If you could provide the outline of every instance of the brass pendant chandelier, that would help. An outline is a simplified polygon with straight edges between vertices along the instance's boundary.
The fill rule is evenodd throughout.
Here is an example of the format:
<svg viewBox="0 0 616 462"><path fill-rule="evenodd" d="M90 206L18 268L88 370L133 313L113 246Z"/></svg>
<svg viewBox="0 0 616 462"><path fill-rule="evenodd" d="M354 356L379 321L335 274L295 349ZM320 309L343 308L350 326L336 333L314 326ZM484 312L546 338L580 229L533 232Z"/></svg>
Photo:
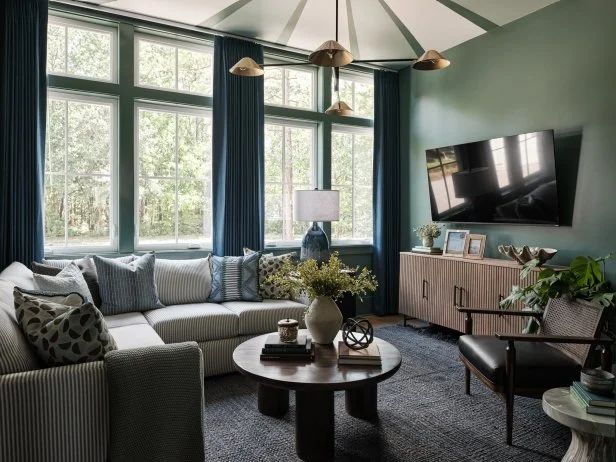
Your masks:
<svg viewBox="0 0 616 462"><path fill-rule="evenodd" d="M340 100L339 87L339 68L354 63L413 62L412 67L417 70L428 71L442 69L450 65L450 61L445 58L436 50L427 50L418 58L388 59L354 60L352 54L338 42L338 33L339 1L336 0L335 19L335 40L328 40L309 55L308 62L264 64L256 63L252 58L246 57L241 59L228 71L236 76L251 77L264 76L264 66L280 67L314 65L322 67L332 67L334 71L334 84L335 102L324 112L329 115L348 116L353 116L353 109L346 103Z"/></svg>

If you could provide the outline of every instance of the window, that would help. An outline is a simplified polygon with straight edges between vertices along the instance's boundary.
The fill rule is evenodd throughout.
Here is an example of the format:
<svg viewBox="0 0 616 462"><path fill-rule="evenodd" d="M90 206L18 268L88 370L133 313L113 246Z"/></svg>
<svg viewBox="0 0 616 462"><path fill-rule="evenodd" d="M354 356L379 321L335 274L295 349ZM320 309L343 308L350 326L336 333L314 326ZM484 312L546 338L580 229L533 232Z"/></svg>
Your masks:
<svg viewBox="0 0 616 462"><path fill-rule="evenodd" d="M269 67L265 67L264 82L264 94L265 104L292 107L303 109L315 109L315 94L316 74L314 69L281 67Z"/></svg>
<svg viewBox="0 0 616 462"><path fill-rule="evenodd" d="M212 49L203 45L147 36L148 37L138 36L137 41L136 62L137 66L136 73L138 84L142 86L172 90L187 93L194 93L208 95L212 95L212 76L213 60Z"/></svg>
<svg viewBox="0 0 616 462"><path fill-rule="evenodd" d="M373 78L370 74L341 73L339 83L340 99L350 105L354 111L354 115L358 117L373 118L374 108L374 87ZM332 103L335 99L334 86L334 82L332 77Z"/></svg>
<svg viewBox="0 0 616 462"><path fill-rule="evenodd" d="M333 240L353 240L372 241L373 229L373 219L372 215L373 205L372 188L373 179L373 135L371 130L349 128L335 128L332 133L332 189L340 190L340 221L332 223L332 234Z"/></svg>
<svg viewBox="0 0 616 462"><path fill-rule="evenodd" d="M48 26L47 69L48 74L57 74L97 80L116 81L116 50L117 32L114 28L96 25L50 16Z"/></svg>
<svg viewBox="0 0 616 462"><path fill-rule="evenodd" d="M301 239L308 227L307 223L293 221L293 197L295 189L311 189L315 183L315 152L316 126L312 124L299 122L283 122L272 119L267 119L265 128L265 242L289 242Z"/></svg>
<svg viewBox="0 0 616 462"><path fill-rule="evenodd" d="M112 247L114 240L114 165L116 156L115 135L116 106L114 99L66 93L50 92L48 98L46 155L45 162L45 245L47 249L79 247L97 248Z"/></svg>
<svg viewBox="0 0 616 462"><path fill-rule="evenodd" d="M137 104L137 152L138 185L136 210L138 227L135 244L139 247L176 247L180 244L188 248L197 248L211 243L212 231L211 170L211 113L201 110L172 106Z"/></svg>

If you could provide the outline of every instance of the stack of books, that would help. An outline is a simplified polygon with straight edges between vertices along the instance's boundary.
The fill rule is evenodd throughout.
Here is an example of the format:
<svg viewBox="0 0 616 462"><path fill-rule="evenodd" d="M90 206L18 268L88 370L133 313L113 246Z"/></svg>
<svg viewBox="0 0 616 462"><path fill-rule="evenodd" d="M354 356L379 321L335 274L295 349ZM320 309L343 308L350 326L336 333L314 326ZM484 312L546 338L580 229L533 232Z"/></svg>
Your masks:
<svg viewBox="0 0 616 462"><path fill-rule="evenodd" d="M314 360L314 349L311 338L309 338L304 334L300 334L295 342L281 342L278 333L273 333L268 336L260 356L261 360L286 360L309 361Z"/></svg>
<svg viewBox="0 0 616 462"><path fill-rule="evenodd" d="M570 395L581 407L585 409L587 413L608 416L616 416L616 400L614 394L610 396L604 396L589 392L581 383L576 381L570 387Z"/></svg>
<svg viewBox="0 0 616 462"><path fill-rule="evenodd" d="M427 254L434 255L441 255L443 252L441 248L435 247L415 246L412 248L412 252L417 253Z"/></svg>
<svg viewBox="0 0 616 462"><path fill-rule="evenodd" d="M376 343L371 343L367 348L359 350L354 350L348 347L344 342L340 341L338 347L338 364L341 365L375 366L381 366L381 358L378 346Z"/></svg>

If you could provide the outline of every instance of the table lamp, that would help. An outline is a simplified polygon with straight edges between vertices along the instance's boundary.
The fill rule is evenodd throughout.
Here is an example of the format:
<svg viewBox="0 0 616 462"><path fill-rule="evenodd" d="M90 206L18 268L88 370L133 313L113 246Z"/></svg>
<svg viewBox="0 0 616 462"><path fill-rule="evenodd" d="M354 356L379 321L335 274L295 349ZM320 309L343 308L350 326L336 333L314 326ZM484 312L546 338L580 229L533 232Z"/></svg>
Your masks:
<svg viewBox="0 0 616 462"><path fill-rule="evenodd" d="M321 263L329 260L330 254L329 241L323 229L319 226L318 222L333 221L339 220L339 191L335 190L315 190L296 190L294 194L294 220L299 221L313 221L312 225L307 231L302 241L300 257L301 260L314 259L319 263Z"/></svg>

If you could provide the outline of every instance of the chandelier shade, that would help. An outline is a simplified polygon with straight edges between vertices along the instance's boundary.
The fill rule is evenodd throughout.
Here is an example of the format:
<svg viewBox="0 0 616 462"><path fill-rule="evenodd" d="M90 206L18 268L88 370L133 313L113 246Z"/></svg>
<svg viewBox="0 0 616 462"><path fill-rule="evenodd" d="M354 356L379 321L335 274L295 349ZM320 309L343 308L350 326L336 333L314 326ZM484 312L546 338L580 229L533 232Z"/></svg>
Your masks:
<svg viewBox="0 0 616 462"><path fill-rule="evenodd" d="M342 101L338 100L331 105L324 113L330 115L345 116L352 116L354 111L348 104Z"/></svg>
<svg viewBox="0 0 616 462"><path fill-rule="evenodd" d="M244 57L237 62L229 71L230 73L238 76L249 77L255 77L264 75L264 71L262 67L251 58L249 57Z"/></svg>
<svg viewBox="0 0 616 462"><path fill-rule="evenodd" d="M443 57L438 51L434 50L426 50L420 57L412 66L414 69L427 71L443 69L450 65L450 61Z"/></svg>
<svg viewBox="0 0 616 462"><path fill-rule="evenodd" d="M322 44L322 45L309 55L309 60L312 64L323 67L341 67L350 64L353 60L352 54L341 45L341 44L334 40L328 40Z"/></svg>

